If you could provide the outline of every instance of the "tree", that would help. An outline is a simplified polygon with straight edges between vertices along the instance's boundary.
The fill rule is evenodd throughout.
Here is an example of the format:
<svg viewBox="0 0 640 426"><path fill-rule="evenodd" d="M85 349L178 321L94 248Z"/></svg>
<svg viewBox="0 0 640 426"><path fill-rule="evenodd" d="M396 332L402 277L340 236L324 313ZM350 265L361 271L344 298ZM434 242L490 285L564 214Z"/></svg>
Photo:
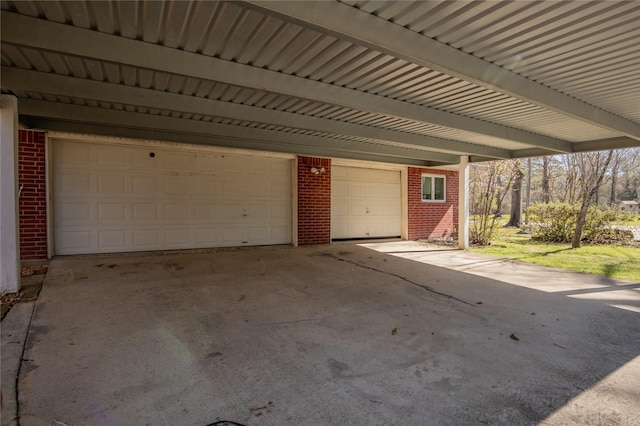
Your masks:
<svg viewBox="0 0 640 426"><path fill-rule="evenodd" d="M497 219L496 212L502 204L504 199L513 180L511 170L514 159L507 161L494 161L486 163L473 165L470 169L470 212L472 216L469 225L470 240L471 244L486 245L490 244L492 235L496 227Z"/></svg>
<svg viewBox="0 0 640 426"><path fill-rule="evenodd" d="M542 175L542 185L543 199L542 197L544 203L548 203L551 201L550 186L549 160L549 157L542 157L543 164Z"/></svg>
<svg viewBox="0 0 640 426"><path fill-rule="evenodd" d="M504 226L509 227L518 227L521 225L522 207L522 186L524 175L524 166L520 160L513 160L514 164L512 170L513 180L512 189L510 221Z"/></svg>
<svg viewBox="0 0 640 426"><path fill-rule="evenodd" d="M622 159L619 180L619 185L617 191L617 196L619 200L637 200L640 194L640 148L632 148L630 149L626 149Z"/></svg>
<svg viewBox="0 0 640 426"><path fill-rule="evenodd" d="M572 154L569 154L561 156L561 162L564 169L563 172L564 178L564 194L561 199L568 204L574 204L579 201L580 193L580 179L578 175L579 173L578 158Z"/></svg>
<svg viewBox="0 0 640 426"><path fill-rule="evenodd" d="M611 175L611 184L609 202L609 206L613 206L616 204L617 186L618 177L621 159L622 155L622 151L617 151L613 156L612 160Z"/></svg>
<svg viewBox="0 0 640 426"><path fill-rule="evenodd" d="M528 208L531 204L531 190L532 186L531 182L532 172L532 160L529 156L529 158L527 158L527 180L526 203L526 207L528 210ZM528 218L528 214L526 208L525 211L525 223L528 224L529 222Z"/></svg>
<svg viewBox="0 0 640 426"><path fill-rule="evenodd" d="M611 161L611 178L609 190L608 204L614 207L619 201L626 200L633 200L638 197L637 188L640 181L640 164L639 160L640 148L628 148L624 149L616 150Z"/></svg>
<svg viewBox="0 0 640 426"><path fill-rule="evenodd" d="M606 152L595 152L574 154L580 175L582 203L577 218L575 232L572 241L572 248L579 248L581 245L582 233L591 200L596 192L602 184L606 172L614 154L613 149Z"/></svg>

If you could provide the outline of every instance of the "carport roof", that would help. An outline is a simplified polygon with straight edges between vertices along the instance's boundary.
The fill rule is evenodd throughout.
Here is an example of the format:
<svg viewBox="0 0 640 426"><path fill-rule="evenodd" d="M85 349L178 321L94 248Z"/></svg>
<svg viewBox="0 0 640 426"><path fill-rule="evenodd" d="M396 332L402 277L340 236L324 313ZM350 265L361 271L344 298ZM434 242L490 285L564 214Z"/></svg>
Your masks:
<svg viewBox="0 0 640 426"><path fill-rule="evenodd" d="M426 166L458 163L460 155L470 155L473 161L640 146L640 1L425 1L409 2L363 1L280 2L90 1L2 1L2 92L17 95L21 123L34 128L138 138L146 138Z"/></svg>

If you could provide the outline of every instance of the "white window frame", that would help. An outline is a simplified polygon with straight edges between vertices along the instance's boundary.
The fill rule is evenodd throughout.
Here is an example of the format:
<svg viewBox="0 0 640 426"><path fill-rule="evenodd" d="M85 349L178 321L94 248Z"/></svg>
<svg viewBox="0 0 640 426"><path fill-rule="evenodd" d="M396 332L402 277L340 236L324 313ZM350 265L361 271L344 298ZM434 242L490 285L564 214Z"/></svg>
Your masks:
<svg viewBox="0 0 640 426"><path fill-rule="evenodd" d="M438 174L429 174L423 173L421 176L421 201L427 203L446 203L446 175ZM443 199L434 199L435 195L435 185L436 179L443 179ZM425 176L431 178L431 193L432 199L424 199L424 180Z"/></svg>

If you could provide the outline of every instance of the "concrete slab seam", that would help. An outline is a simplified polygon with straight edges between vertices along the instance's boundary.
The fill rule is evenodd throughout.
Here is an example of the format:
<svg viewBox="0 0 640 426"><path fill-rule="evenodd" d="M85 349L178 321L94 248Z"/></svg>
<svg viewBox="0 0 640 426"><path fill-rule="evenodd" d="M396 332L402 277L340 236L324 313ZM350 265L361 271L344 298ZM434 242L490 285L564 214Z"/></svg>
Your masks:
<svg viewBox="0 0 640 426"><path fill-rule="evenodd" d="M29 334L36 309L36 307L38 300L36 299L33 304L26 331L23 341L23 346L20 354L20 358L18 366L18 370L16 374L15 381L15 391L16 405L15 422L16 426L20 426L20 407L19 388L19 384L22 367Z"/></svg>
<svg viewBox="0 0 640 426"><path fill-rule="evenodd" d="M359 267L395 277L415 286L419 287L427 291L459 302L476 308L476 305L448 294L437 291L428 286L415 282L405 277L398 274L393 273L380 270L376 268L368 266L349 260L338 257L332 254L327 253L326 256L330 257L339 261L347 262L348 263Z"/></svg>

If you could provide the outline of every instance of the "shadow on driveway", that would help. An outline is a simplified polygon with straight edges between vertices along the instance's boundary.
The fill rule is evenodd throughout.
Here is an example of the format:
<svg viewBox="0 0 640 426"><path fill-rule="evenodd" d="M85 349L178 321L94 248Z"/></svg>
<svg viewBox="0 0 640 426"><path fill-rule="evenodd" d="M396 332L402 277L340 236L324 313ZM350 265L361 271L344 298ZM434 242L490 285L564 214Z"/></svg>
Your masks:
<svg viewBox="0 0 640 426"><path fill-rule="evenodd" d="M344 244L312 247L267 247L172 253L59 258L52 261L32 319L19 384L21 425L51 424L206 425L225 419L247 425L297 425L554 424L579 423L639 424L640 376L640 314L632 309L640 304L637 285L549 269L479 261L481 268L456 255L473 255L459 251L432 253L415 243L400 242L371 245ZM607 287L625 292L620 308L608 299ZM427 263L431 260L450 264L448 268Z"/></svg>

